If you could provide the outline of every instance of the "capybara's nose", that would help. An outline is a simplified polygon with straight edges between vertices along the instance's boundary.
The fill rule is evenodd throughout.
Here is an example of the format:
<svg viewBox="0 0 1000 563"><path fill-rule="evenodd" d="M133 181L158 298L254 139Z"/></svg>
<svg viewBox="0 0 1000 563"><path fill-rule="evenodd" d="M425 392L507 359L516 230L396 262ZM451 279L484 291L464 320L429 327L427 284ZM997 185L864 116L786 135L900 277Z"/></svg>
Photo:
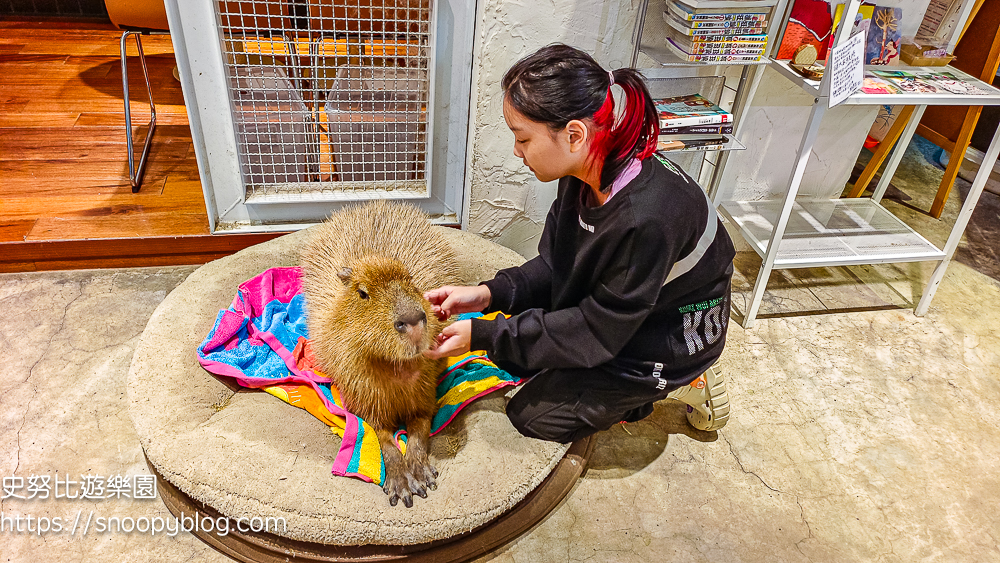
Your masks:
<svg viewBox="0 0 1000 563"><path fill-rule="evenodd" d="M425 323L427 319L425 312L421 310L418 310L413 312L401 315L397 319L394 326L399 333L404 334L407 332L408 327L415 327L421 323Z"/></svg>

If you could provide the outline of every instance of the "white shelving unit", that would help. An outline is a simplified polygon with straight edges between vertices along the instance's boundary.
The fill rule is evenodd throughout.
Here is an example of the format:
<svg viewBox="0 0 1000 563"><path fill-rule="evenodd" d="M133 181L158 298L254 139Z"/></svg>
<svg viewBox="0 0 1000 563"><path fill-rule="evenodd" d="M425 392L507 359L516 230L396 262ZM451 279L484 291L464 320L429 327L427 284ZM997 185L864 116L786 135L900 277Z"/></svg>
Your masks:
<svg viewBox="0 0 1000 563"><path fill-rule="evenodd" d="M636 65L638 52L644 53L662 67L687 66L740 65L744 66L765 65L771 62L769 55L774 48L775 38L781 29L788 0L775 0L771 9L767 34L769 39L765 52L760 61L754 62L739 61L702 63L681 60L666 47L666 39L668 27L662 16L667 7L664 0L644 0L640 6L633 36L634 53L631 66ZM757 4L769 4L765 2L744 2L753 8Z"/></svg>
<svg viewBox="0 0 1000 563"><path fill-rule="evenodd" d="M795 164L783 199L771 201L718 201L718 189L713 189L712 197L722 214L738 227L741 235L761 257L763 262L752 290L748 309L744 313L743 326L749 328L754 324L770 274L774 269L931 261L939 262L914 310L917 316L924 315L962 236L992 168L989 164L981 167L944 247L937 248L883 207L880 202L926 107L930 105L1000 105L1000 90L952 67L892 67L898 70L926 70L951 73L987 91L988 95L961 95L949 93L853 94L843 103L861 105L912 105L917 106L906 126L871 198L796 201L807 162L815 144L820 123L829 105L829 82L806 79L788 67L787 61L772 61L772 68L813 96L814 101L805 131L798 143ZM862 1L851 0L844 12L835 41L838 46L848 39L847 33ZM994 163L1000 153L999 130L987 150L983 163Z"/></svg>
<svg viewBox="0 0 1000 563"><path fill-rule="evenodd" d="M712 151L745 150L746 146L742 143L732 134L724 134L725 141L717 146L713 145L710 147L687 147L680 149L673 149L667 152L689 152Z"/></svg>
<svg viewBox="0 0 1000 563"><path fill-rule="evenodd" d="M733 95L731 111L734 117L734 133L726 136L727 142L721 146L709 149L698 147L667 151L668 154L695 153L702 158L702 167L706 161L713 168L709 174L694 176L700 180L704 180L710 191L714 190L729 151L746 149L745 145L739 140L743 111L756 90L765 66L773 62L770 57L780 40L780 35L789 5L789 0L775 0L772 4L768 27L768 42L761 60L756 62L739 61L727 62L693 62L682 60L666 47L667 25L662 16L667 7L665 0L641 0L632 39L633 49L630 67L636 68L640 52L653 60L656 67L653 72L667 70L682 74L686 72L696 74L699 68L738 66L743 67L737 85L732 87L724 83L717 97L705 92L699 92L718 105L723 105L722 94L727 89ZM663 97L651 88L651 94L655 97ZM689 94L694 92L681 92L675 95Z"/></svg>
<svg viewBox="0 0 1000 563"><path fill-rule="evenodd" d="M813 200L793 203L782 239L773 262L774 269L934 260L941 260L945 254L880 205L868 199ZM743 237L762 256L766 256L769 242L774 226L780 218L783 207L781 201L754 201L750 202L725 202L720 207L721 212L738 226Z"/></svg>

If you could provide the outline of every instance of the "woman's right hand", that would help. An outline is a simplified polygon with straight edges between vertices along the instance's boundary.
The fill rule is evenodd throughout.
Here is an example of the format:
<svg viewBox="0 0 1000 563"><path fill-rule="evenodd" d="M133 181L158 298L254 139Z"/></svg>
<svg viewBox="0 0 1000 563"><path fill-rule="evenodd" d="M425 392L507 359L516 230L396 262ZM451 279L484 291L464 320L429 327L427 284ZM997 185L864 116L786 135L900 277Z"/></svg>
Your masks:
<svg viewBox="0 0 1000 563"><path fill-rule="evenodd" d="M483 285L475 286L444 286L427 292L423 295L431 304L434 312L440 320L446 320L450 315L482 311L490 305L492 295L488 287Z"/></svg>

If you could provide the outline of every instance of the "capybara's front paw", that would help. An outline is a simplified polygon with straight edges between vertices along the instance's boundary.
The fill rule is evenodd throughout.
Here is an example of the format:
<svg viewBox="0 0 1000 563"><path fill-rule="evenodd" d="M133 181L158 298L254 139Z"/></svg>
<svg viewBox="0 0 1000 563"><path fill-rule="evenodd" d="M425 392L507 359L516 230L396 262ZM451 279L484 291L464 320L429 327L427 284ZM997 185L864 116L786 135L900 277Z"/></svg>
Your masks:
<svg viewBox="0 0 1000 563"><path fill-rule="evenodd" d="M383 490L389 497L389 502L391 506L396 506L401 498L404 504L407 508L412 507L413 502L411 492L409 488L410 477L403 471L392 471L387 465L385 480L383 484Z"/></svg>
<svg viewBox="0 0 1000 563"><path fill-rule="evenodd" d="M437 475L436 469L424 458L423 460L408 460L404 462L405 470L401 471L391 471L387 465L386 470L386 478L382 489L389 497L390 506L396 506L400 499L407 508L413 507L413 496L419 496L427 499L427 489L433 490L437 488L435 479Z"/></svg>
<svg viewBox="0 0 1000 563"><path fill-rule="evenodd" d="M407 470L409 481L409 488L412 493L427 499L427 490L436 490L437 486L435 478L439 475L437 471L429 462L426 456L421 459L407 459Z"/></svg>

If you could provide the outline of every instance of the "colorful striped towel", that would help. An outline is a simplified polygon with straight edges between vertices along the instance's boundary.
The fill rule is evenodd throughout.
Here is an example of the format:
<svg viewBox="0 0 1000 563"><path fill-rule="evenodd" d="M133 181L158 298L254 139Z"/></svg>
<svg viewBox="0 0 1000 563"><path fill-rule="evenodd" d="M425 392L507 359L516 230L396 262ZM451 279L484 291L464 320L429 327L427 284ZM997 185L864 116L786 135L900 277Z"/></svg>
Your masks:
<svg viewBox="0 0 1000 563"><path fill-rule="evenodd" d="M269 269L240 285L236 296L228 309L220 312L213 328L198 349L199 363L212 374L233 377L241 386L262 389L290 404L306 410L331 427L343 439L332 469L333 474L354 477L381 485L385 477L379 444L373 429L361 419L345 410L339 393L328 377L314 368L305 319L305 301L301 289L301 270L297 267ZM484 352L474 352L449 359L437 386L438 410L432 422L432 435L440 431L470 402L499 388L520 384L519 379L500 369L487 359ZM405 453L405 432L396 433L402 449Z"/></svg>

